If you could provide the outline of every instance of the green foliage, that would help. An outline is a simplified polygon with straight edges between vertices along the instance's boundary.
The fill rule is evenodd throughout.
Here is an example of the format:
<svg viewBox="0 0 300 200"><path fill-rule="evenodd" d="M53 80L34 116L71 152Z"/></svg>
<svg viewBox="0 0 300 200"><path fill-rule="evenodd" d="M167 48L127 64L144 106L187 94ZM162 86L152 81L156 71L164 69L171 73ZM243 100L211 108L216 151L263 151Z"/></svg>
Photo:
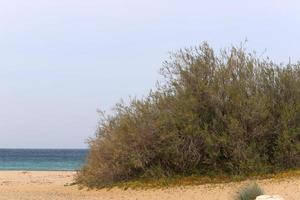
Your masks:
<svg viewBox="0 0 300 200"><path fill-rule="evenodd" d="M263 195L264 193L262 189L256 184L252 184L250 185L249 185L244 188L240 191L239 192L235 199L236 200L255 200L257 196Z"/></svg>
<svg viewBox="0 0 300 200"><path fill-rule="evenodd" d="M205 43L198 48L181 50L172 55L170 60L165 62L161 72L165 79L163 83L158 86L156 91L150 92L148 96L143 99L132 99L128 106L122 102L116 105L114 115L104 115L100 122L96 137L90 140L90 150L86 164L83 169L78 172L77 183L91 187L100 187L123 181L146 177L170 177L175 175L186 176L195 174L212 175L226 174L231 175L242 175L271 172L287 169L300 167L300 64L278 65L267 59L260 59L254 54L248 53L242 48L233 47L228 51L223 50L218 55Z"/></svg>

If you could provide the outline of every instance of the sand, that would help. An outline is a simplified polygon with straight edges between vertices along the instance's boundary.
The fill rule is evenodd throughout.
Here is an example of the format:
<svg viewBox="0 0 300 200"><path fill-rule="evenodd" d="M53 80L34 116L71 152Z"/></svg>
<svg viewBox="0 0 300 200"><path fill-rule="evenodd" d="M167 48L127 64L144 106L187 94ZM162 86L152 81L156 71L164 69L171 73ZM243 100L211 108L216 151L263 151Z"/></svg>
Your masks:
<svg viewBox="0 0 300 200"><path fill-rule="evenodd" d="M68 186L73 180L75 172L42 172L30 171L26 172L18 171L0 171L0 200L83 200L164 200L232 200L238 188L250 182L248 181L238 183L216 184L211 184L195 186L176 187L163 189L133 190L110 189L92 190L89 191L85 189L79 190L77 186ZM278 194L285 198L285 200L300 200L300 177L291 178L278 180L262 180L258 182L268 194Z"/></svg>

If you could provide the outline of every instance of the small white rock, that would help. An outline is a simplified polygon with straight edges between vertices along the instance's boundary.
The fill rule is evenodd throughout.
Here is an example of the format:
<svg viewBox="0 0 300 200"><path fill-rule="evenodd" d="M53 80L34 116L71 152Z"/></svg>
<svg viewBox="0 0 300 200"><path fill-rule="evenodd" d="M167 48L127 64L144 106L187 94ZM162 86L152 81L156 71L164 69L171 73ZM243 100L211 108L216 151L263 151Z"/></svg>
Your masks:
<svg viewBox="0 0 300 200"><path fill-rule="evenodd" d="M278 195L263 195L256 197L256 200L285 200L283 198Z"/></svg>

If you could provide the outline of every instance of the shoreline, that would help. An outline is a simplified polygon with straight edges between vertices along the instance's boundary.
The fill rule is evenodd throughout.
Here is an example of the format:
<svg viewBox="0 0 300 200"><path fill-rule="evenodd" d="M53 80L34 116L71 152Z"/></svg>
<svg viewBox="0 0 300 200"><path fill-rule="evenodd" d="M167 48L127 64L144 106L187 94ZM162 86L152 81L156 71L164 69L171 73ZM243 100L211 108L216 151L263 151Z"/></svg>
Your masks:
<svg viewBox="0 0 300 200"><path fill-rule="evenodd" d="M96 200L100 198L103 200L137 200L135 199L144 200L194 200L198 199L205 200L232 200L238 189L251 182L253 182L249 180L238 182L220 183L210 184L183 186L175 186L164 188L140 189L128 189L126 190L117 188L93 190L89 190L85 188L81 189L76 185L70 185L74 179L75 171L0 171L0 200L63 200L67 199L78 200ZM276 194L280 195L286 200L300 200L300 176L277 179L271 179L257 180L256 182L264 189L267 194Z"/></svg>
<svg viewBox="0 0 300 200"><path fill-rule="evenodd" d="M76 172L79 170L23 170L15 169L17 170L12 169L4 170L0 169L0 173L3 172Z"/></svg>

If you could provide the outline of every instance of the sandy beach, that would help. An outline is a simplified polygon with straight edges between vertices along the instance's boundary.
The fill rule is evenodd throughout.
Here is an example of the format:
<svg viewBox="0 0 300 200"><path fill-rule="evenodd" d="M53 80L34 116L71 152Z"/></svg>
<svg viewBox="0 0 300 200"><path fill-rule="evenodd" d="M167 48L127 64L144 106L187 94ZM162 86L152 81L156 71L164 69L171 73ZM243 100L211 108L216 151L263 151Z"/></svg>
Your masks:
<svg viewBox="0 0 300 200"><path fill-rule="evenodd" d="M249 182L248 180L240 183L212 184L194 186L176 187L163 189L131 190L112 189L90 190L83 189L79 190L77 186L67 186L72 182L75 172L58 172L30 171L26 172L18 171L0 171L0 200L61 200L65 199L72 200L94 200L98 199L105 200L171 200L179 199L182 200L231 200L238 188ZM271 179L258 181L258 182L268 194L279 194L287 200L300 200L300 177L286 179L276 180Z"/></svg>

